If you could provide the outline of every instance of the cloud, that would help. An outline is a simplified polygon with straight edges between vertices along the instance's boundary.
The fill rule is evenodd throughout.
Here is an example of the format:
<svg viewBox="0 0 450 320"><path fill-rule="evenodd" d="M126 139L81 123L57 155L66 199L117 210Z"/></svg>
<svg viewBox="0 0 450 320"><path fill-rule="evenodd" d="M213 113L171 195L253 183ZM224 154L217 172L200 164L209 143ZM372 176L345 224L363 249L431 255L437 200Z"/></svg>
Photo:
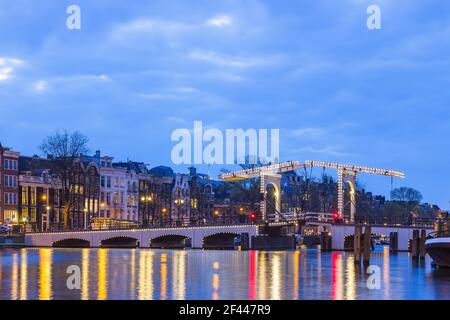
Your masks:
<svg viewBox="0 0 450 320"><path fill-rule="evenodd" d="M233 20L230 16L226 15L221 15L212 18L206 21L206 23L208 26L217 27L224 27L229 26L233 24Z"/></svg>
<svg viewBox="0 0 450 320"><path fill-rule="evenodd" d="M291 130L291 134L297 137L304 137L308 138L322 136L325 132L323 129L319 128L299 128L301 129L297 129Z"/></svg>
<svg viewBox="0 0 450 320"><path fill-rule="evenodd" d="M44 80L40 80L33 83L32 87L33 91L38 92L42 92L47 90L48 88L48 82Z"/></svg>
<svg viewBox="0 0 450 320"><path fill-rule="evenodd" d="M239 68L245 68L271 65L279 63L282 59L282 56L229 56L221 54L215 51L194 50L189 53L188 57L191 59L208 63L223 66Z"/></svg>
<svg viewBox="0 0 450 320"><path fill-rule="evenodd" d="M0 81L4 81L9 79L10 78L11 78L17 67L23 64L23 61L15 58L12 58L0 57Z"/></svg>
<svg viewBox="0 0 450 320"><path fill-rule="evenodd" d="M295 150L295 153L300 154L305 154L303 153L310 154L318 154L327 156L346 157L351 156L351 154L346 152L340 151L340 148L332 146L327 146L325 147L318 148L310 147L306 147Z"/></svg>
<svg viewBox="0 0 450 320"><path fill-rule="evenodd" d="M113 36L127 36L135 34L149 33L170 34L175 34L193 29L191 25L170 21L158 19L143 18L133 20L126 23L120 24L114 28L112 32Z"/></svg>
<svg viewBox="0 0 450 320"><path fill-rule="evenodd" d="M198 89L191 87L178 87L170 90L173 90L171 91L182 93L194 93L198 92Z"/></svg>
<svg viewBox="0 0 450 320"><path fill-rule="evenodd" d="M41 93L49 90L53 87L60 85L70 84L70 86L81 84L85 84L87 82L104 82L111 81L111 79L108 75L104 74L94 75L96 74L76 74L74 75L60 76L50 77L47 79L43 79L35 81L31 84L32 91L36 93Z"/></svg>

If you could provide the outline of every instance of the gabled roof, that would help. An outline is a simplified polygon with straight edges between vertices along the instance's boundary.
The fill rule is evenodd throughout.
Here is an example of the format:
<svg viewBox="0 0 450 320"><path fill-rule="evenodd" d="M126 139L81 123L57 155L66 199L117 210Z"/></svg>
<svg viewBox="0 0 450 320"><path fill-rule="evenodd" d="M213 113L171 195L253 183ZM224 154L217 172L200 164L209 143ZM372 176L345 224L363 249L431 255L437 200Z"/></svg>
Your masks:
<svg viewBox="0 0 450 320"><path fill-rule="evenodd" d="M130 161L126 162L116 162L111 165L115 168L119 168L126 169L129 171L135 171L136 173L140 173L144 174L149 172L148 168L147 167L143 162L139 162Z"/></svg>

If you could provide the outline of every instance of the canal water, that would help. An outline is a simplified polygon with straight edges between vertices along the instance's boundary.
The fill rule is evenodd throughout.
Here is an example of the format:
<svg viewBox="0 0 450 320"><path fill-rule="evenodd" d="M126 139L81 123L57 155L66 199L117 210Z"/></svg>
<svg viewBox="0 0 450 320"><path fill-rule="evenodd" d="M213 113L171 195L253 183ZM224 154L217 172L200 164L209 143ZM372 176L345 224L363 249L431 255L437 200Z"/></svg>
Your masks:
<svg viewBox="0 0 450 320"><path fill-rule="evenodd" d="M273 251L269 252L249 251L158 250L146 249L58 249L46 248L0 249L0 296L2 300L15 299L240 299L450 299L450 270L434 269L428 257L424 263L414 264L408 253L389 254L388 247L379 246L372 255L371 266L372 275L366 273L367 269L355 267L353 254L344 252L322 252L318 249L300 249L296 251ZM70 275L67 270L79 270L79 289L68 289L67 282ZM71 277L69 283L77 286L76 277Z"/></svg>

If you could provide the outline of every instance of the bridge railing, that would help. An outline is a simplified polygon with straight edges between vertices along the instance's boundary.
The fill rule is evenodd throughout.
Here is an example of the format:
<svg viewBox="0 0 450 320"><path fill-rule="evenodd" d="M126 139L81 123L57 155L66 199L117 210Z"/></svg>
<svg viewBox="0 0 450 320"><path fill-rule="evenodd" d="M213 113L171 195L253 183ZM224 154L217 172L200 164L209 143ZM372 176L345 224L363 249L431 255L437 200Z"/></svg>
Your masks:
<svg viewBox="0 0 450 320"><path fill-rule="evenodd" d="M68 229L58 228L52 228L46 231L34 231L30 233L34 233L80 232L102 231L109 230L153 229L168 228L183 228L200 227L217 226L248 225L253 224L257 225L263 222L259 219L241 219L233 217L212 217L207 219L191 218L167 219L161 219L156 221L144 223L138 226L132 226L128 224L124 224L116 223L112 225L99 226L95 228L88 227L87 229L79 228L72 228Z"/></svg>
<svg viewBox="0 0 450 320"><path fill-rule="evenodd" d="M405 219L399 218L393 217L395 218L373 217L365 217L363 218L359 218L355 219L355 223L363 224L376 225L404 226L410 226L415 227L413 226L424 227L430 227L434 226L435 222L435 218L419 218Z"/></svg>
<svg viewBox="0 0 450 320"><path fill-rule="evenodd" d="M333 214L329 213L306 212L288 212L286 213L281 213L282 216L288 221L315 221L320 222L329 223L333 222ZM277 218L276 217L275 215L268 215L268 216L269 221L273 221Z"/></svg>
<svg viewBox="0 0 450 320"><path fill-rule="evenodd" d="M359 216L361 217L356 217L354 224L384 225L395 226L407 226L430 227L434 226L435 220L434 218L414 218L406 219L394 217L390 218L382 217L363 217ZM334 216L332 213L304 212L288 212L282 214L285 219L289 221L317 222L324 223L338 223L343 224L348 223L345 219L337 221L334 220ZM268 215L269 222L276 219L276 215Z"/></svg>

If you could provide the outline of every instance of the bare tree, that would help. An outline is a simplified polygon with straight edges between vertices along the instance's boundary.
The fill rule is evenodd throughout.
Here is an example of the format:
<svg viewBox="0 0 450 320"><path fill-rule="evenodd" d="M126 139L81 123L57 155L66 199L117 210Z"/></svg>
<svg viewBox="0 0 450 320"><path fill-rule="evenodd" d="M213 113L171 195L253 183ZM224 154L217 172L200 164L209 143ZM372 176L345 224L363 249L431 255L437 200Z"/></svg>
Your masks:
<svg viewBox="0 0 450 320"><path fill-rule="evenodd" d="M56 179L60 185L62 201L64 205L63 214L63 223L65 229L69 228L70 213L74 203L72 193L75 181L73 168L74 160L82 155L88 152L87 144L88 142L88 138L78 131L70 133L64 131L62 132L57 132L45 138L39 148L48 158L52 159L52 164L51 173Z"/></svg>
<svg viewBox="0 0 450 320"><path fill-rule="evenodd" d="M406 187L400 187L391 191L391 200L401 206L403 213L399 213L404 217L408 217L412 219L414 208L415 210L422 200L422 194L418 191L412 188Z"/></svg>
<svg viewBox="0 0 450 320"><path fill-rule="evenodd" d="M420 192L412 188L406 187L400 187L391 191L391 199L394 201L407 202L415 204L419 204L422 200L422 196Z"/></svg>

